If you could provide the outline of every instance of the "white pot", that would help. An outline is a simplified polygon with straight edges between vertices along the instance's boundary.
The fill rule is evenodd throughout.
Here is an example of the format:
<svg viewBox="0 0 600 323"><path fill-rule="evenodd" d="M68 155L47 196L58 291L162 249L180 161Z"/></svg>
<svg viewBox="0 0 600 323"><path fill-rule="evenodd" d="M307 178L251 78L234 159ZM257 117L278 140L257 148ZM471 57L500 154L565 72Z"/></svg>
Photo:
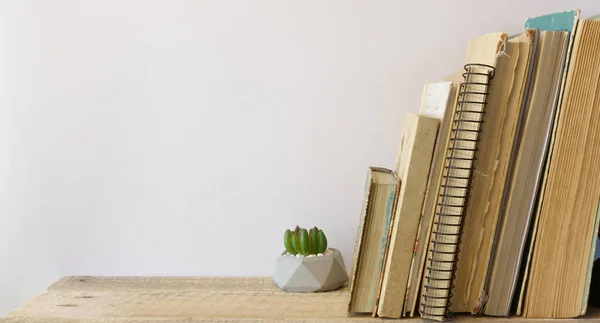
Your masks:
<svg viewBox="0 0 600 323"><path fill-rule="evenodd" d="M334 290L339 288L347 282L348 276L341 253L336 249L331 248L329 252L321 256L311 257L296 257L283 252L276 260L273 280L281 289L292 292L321 292Z"/></svg>

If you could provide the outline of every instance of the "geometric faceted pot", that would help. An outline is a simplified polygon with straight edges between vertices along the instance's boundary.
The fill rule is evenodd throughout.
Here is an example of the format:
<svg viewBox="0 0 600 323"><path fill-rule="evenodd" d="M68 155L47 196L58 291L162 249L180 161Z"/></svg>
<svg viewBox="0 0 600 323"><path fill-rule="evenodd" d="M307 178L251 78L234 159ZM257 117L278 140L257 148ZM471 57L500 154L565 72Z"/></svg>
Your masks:
<svg viewBox="0 0 600 323"><path fill-rule="evenodd" d="M321 292L334 290L344 285L348 279L348 276L341 253L336 249L330 248L323 254L319 256L312 255L307 257L299 257L291 255L286 252L282 253L276 260L273 280L281 289L292 292Z"/></svg>

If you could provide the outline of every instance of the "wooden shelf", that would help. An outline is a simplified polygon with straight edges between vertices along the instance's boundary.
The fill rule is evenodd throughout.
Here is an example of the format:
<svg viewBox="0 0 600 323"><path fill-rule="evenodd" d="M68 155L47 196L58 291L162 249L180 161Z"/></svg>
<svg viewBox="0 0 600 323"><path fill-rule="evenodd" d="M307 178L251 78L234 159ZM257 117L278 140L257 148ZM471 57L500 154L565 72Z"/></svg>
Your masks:
<svg viewBox="0 0 600 323"><path fill-rule="evenodd" d="M46 292L0 319L0 323L15 323L19 322L36 323L126 323L241 322L357 322L385 322L390 320L366 317L346 317L347 295L346 288L334 292L301 294L282 291L267 277L82 277L66 277L51 285ZM507 318L472 317L468 315L457 315L453 320L461 322L487 322L491 321L504 322ZM594 309L588 317L572 320L550 320L554 322L600 322L600 310ZM515 317L508 319L512 322L534 322L539 320ZM421 321L421 318L413 318L408 321Z"/></svg>

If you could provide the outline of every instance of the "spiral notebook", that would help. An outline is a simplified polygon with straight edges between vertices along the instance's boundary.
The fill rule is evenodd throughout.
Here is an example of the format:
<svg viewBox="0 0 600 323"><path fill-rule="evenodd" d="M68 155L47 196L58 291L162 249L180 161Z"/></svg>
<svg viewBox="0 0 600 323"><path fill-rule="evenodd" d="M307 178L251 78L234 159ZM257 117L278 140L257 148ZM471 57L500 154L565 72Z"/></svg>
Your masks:
<svg viewBox="0 0 600 323"><path fill-rule="evenodd" d="M452 311L479 314L485 307L489 294L486 278L490 270L497 266L491 262L495 247L495 239L505 185L514 145L528 83L531 57L535 33L533 29L507 39L502 54L498 56L493 83L489 91L487 110L479 139L479 147L471 187L470 201L466 211L460 250L454 285L452 304Z"/></svg>
<svg viewBox="0 0 600 323"><path fill-rule="evenodd" d="M508 36L503 33L490 33L471 40L468 46L463 76L464 80L459 89L459 97L452 122L451 133L447 147L446 158L442 171L442 178L439 188L440 194L437 199L437 206L430 238L419 311L421 316L426 319L441 321L448 318L453 284L461 232L468 200L474 160L479 136L487 102L488 89L492 81L497 60L497 56Z"/></svg>

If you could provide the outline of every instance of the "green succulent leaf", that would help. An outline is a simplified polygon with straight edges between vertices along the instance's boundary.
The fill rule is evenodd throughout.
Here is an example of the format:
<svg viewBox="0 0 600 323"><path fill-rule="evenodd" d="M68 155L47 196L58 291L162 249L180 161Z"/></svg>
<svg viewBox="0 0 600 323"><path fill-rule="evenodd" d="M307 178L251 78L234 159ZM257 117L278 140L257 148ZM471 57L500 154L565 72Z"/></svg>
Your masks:
<svg viewBox="0 0 600 323"><path fill-rule="evenodd" d="M299 239L299 235L297 235L294 233L293 232L291 236L292 246L295 252L294 255L295 255L301 252L300 244Z"/></svg>
<svg viewBox="0 0 600 323"><path fill-rule="evenodd" d="M318 241L319 239L318 246L318 253L323 253L326 251L327 247L327 240L325 235L323 231L319 229L318 234Z"/></svg>
<svg viewBox="0 0 600 323"><path fill-rule="evenodd" d="M301 229L300 232L299 240L300 244L301 252L304 256L307 256L309 254L310 250L309 240L308 231L305 229Z"/></svg>
<svg viewBox="0 0 600 323"><path fill-rule="evenodd" d="M285 232L284 237L284 243L286 251L293 255L295 255L298 253L297 252L293 246L292 240L293 234L291 231L292 230L287 229Z"/></svg>
<svg viewBox="0 0 600 323"><path fill-rule="evenodd" d="M311 229L309 233L311 238L312 243L311 250L311 254L317 254L319 249L319 240L320 242L319 236L318 229L313 229L315 228Z"/></svg>
<svg viewBox="0 0 600 323"><path fill-rule="evenodd" d="M316 245L317 241L313 239L313 230L312 228L308 231L308 235L310 244L309 250L309 254L313 254L314 249L316 249Z"/></svg>

